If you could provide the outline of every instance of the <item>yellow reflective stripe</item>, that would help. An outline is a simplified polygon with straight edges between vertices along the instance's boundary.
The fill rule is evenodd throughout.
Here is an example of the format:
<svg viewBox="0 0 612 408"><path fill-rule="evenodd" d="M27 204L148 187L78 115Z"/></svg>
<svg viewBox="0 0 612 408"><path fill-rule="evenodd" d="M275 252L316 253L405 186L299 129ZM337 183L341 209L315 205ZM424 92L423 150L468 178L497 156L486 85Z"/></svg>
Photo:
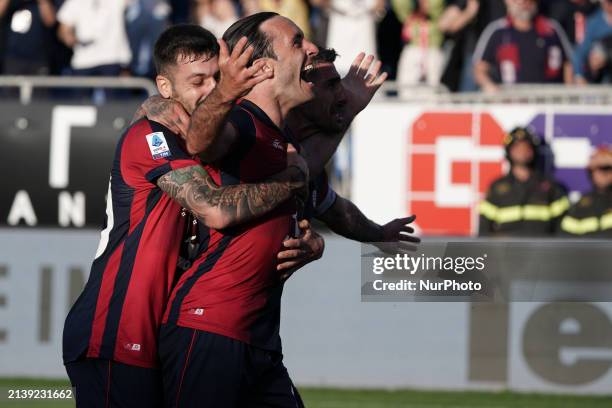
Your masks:
<svg viewBox="0 0 612 408"><path fill-rule="evenodd" d="M564 213L569 208L570 203L566 196L555 201L549 205L533 205L502 207L498 207L485 200L480 203L479 208L480 214L492 221L499 224L520 221L520 220L539 221L549 221L553 218L557 217Z"/></svg>
<svg viewBox="0 0 612 408"><path fill-rule="evenodd" d="M493 221L496 221L498 208L489 202L485 200L480 203L479 210L480 214Z"/></svg>
<svg viewBox="0 0 612 408"><path fill-rule="evenodd" d="M527 220L548 221L551 219L551 211L549 207L544 205L525 205L522 209L523 219Z"/></svg>
<svg viewBox="0 0 612 408"><path fill-rule="evenodd" d="M605 230L611 228L612 228L612 212L608 212L607 214L603 215L600 219L600 226L601 230Z"/></svg>
<svg viewBox="0 0 612 408"><path fill-rule="evenodd" d="M599 228L599 221L597 217L591 217L583 219L578 219L569 216L565 216L562 221L561 226L562 230L572 234L578 235L582 235L588 233L597 231Z"/></svg>
<svg viewBox="0 0 612 408"><path fill-rule="evenodd" d="M570 202L568 198L567 197L563 197L559 199L550 204L550 213L553 218L557 217L561 215L570 208Z"/></svg>
<svg viewBox="0 0 612 408"><path fill-rule="evenodd" d="M496 222L500 224L505 223L519 221L521 220L522 213L521 210L521 206L513 206L509 207L503 208L498 208L498 212Z"/></svg>
<svg viewBox="0 0 612 408"><path fill-rule="evenodd" d="M565 216L562 221L561 224L561 229L566 232L573 234L579 235L581 230L580 227L579 222L578 220L574 218L569 216Z"/></svg>

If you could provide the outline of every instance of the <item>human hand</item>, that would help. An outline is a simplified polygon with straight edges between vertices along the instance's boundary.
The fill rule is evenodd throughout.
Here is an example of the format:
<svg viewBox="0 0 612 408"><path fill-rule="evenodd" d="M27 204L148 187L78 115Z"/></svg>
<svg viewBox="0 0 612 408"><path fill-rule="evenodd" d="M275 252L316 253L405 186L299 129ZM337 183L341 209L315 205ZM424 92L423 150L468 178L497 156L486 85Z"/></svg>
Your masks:
<svg viewBox="0 0 612 408"><path fill-rule="evenodd" d="M232 102L248 93L257 84L273 76L273 71L268 71L264 70L265 61L261 60L255 61L251 66L247 66L254 50L252 45L245 48L248 41L246 37L242 37L237 43L230 54L226 43L221 39L218 40L220 48L218 60L220 75L217 91L221 94L226 101Z"/></svg>
<svg viewBox="0 0 612 408"><path fill-rule="evenodd" d="M303 234L298 238L291 238L284 241L283 245L286 249L279 252L277 256L278 261L277 270L282 272L281 276L281 280L286 280L297 270L303 266L322 257L325 245L323 238L311 228L310 223L306 220L302 220L298 225Z"/></svg>

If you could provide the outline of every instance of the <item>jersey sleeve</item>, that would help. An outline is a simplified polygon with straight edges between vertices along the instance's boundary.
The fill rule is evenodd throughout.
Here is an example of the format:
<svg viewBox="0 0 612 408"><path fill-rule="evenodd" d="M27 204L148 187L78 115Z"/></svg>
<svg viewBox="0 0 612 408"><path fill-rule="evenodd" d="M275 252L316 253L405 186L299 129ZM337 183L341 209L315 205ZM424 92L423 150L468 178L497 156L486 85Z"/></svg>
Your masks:
<svg viewBox="0 0 612 408"><path fill-rule="evenodd" d="M490 23L486 27L478 39L472 58L474 63L479 61L483 61L487 62L491 64L495 64L495 58L494 51L495 47L494 40L495 34L497 31L499 23L495 21Z"/></svg>
<svg viewBox="0 0 612 408"><path fill-rule="evenodd" d="M121 152L120 161L121 174L127 184L133 187L150 187L154 186L158 178L171 171L200 164L199 160L189 155L184 149L180 137L160 124L146 119L142 119L129 129L120 145Z"/></svg>
<svg viewBox="0 0 612 408"><path fill-rule="evenodd" d="M556 38L562 51L563 62L567 61L571 62L573 58L573 49L564 29L563 29L559 23L554 20L550 19L550 23L554 32L555 32Z"/></svg>

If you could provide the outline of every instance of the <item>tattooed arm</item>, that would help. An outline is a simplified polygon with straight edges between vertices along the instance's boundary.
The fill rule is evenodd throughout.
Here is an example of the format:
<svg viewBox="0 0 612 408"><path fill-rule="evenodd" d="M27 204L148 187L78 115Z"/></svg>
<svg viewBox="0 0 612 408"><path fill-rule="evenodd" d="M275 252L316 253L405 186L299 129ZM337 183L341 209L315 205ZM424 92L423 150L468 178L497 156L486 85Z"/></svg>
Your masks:
<svg viewBox="0 0 612 408"><path fill-rule="evenodd" d="M415 218L414 216L400 219L396 219L384 225L380 225L370 220L350 201L338 196L332 206L324 213L318 217L322 221L334 232L349 239L361 242L396 242L400 241L419 242L418 238L408 235L414 232L413 228L408 226Z"/></svg>
<svg viewBox="0 0 612 408"><path fill-rule="evenodd" d="M242 184L226 186L219 186L202 166L192 166L171 171L158 179L157 184L162 190L190 211L207 226L217 229L221 229L248 221L258 217L272 210L305 186L305 175L299 167L292 165L264 182L253 184Z"/></svg>
<svg viewBox="0 0 612 408"><path fill-rule="evenodd" d="M197 106L191 117L191 121L186 136L187 151L191 154L199 154L202 159L207 162L214 162L224 156L229 151L238 136L233 127L226 122L227 116L237 100L246 94L257 84L272 77L273 72L262 70L266 61L260 60L251 63L251 57L253 53L253 45L246 47L247 37L242 37L236 44L231 52L223 40L219 40L219 55L218 59L219 71L219 83L201 104Z"/></svg>

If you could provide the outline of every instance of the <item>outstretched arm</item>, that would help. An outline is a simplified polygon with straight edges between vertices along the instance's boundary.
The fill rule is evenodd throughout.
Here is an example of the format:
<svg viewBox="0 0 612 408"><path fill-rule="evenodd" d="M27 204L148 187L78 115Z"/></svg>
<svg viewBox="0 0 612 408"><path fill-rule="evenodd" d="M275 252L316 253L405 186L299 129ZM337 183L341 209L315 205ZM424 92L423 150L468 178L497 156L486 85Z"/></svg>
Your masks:
<svg viewBox="0 0 612 408"><path fill-rule="evenodd" d="M401 241L416 242L421 241L416 237L409 235L415 230L408 225L414 221L415 216L404 218L394 220L384 225L380 225L370 220L350 201L338 196L333 205L324 213L318 217L322 221L334 232L349 239L361 242L397 242Z"/></svg>
<svg viewBox="0 0 612 408"><path fill-rule="evenodd" d="M219 186L202 166L192 166L175 170L167 173L158 179L157 184L162 190L190 211L207 226L217 229L221 229L254 219L270 211L289 198L297 191L305 187L305 176L302 170L293 165L271 178L260 183Z"/></svg>
<svg viewBox="0 0 612 408"><path fill-rule="evenodd" d="M360 112L368 105L377 91L387 78L387 73L380 72L382 64L380 60L375 62L374 56L370 55L366 57L364 53L360 53L354 60L348 73L342 80L347 96L346 119L342 129L333 135L321 130L320 124L306 122L290 124L292 133L298 136L301 141L302 153L309 165L310 173L313 178L320 174L327 162L331 159L344 135L355 117Z"/></svg>

